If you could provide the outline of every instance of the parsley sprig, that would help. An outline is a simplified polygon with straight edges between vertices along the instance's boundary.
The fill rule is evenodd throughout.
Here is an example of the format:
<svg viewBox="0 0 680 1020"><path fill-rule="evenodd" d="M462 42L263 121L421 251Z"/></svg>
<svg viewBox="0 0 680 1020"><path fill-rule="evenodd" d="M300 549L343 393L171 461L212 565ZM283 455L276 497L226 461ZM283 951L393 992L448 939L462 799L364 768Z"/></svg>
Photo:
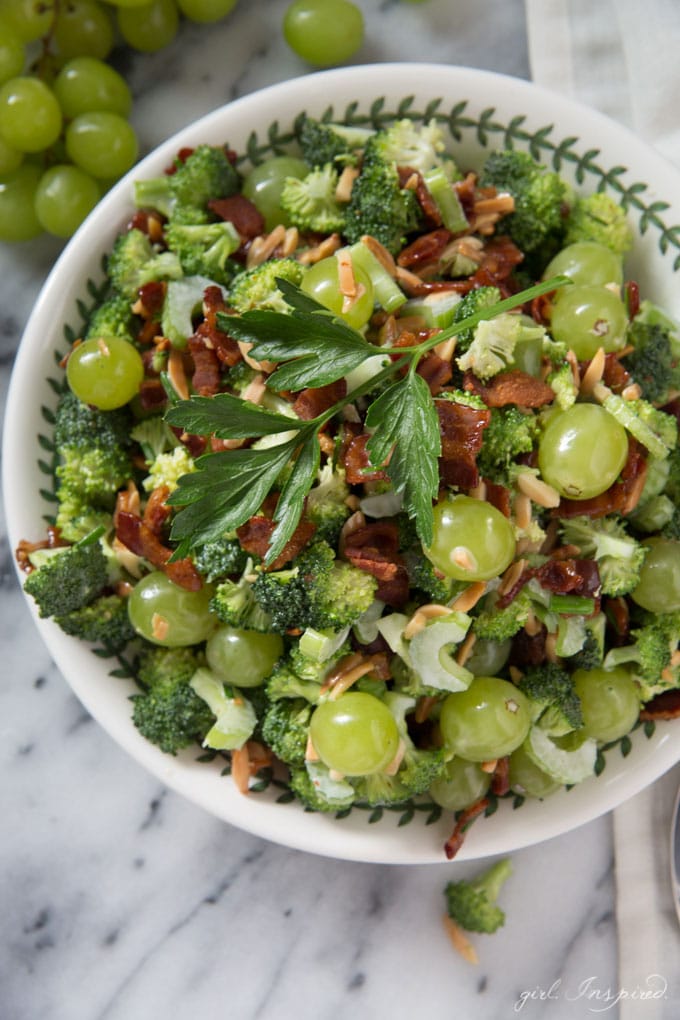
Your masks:
<svg viewBox="0 0 680 1020"><path fill-rule="evenodd" d="M439 488L438 459L442 450L435 403L425 380L416 372L419 362L431 349L448 338L570 282L566 277L554 277L483 309L410 348L377 347L288 281L276 281L292 311L255 310L239 316L218 313L218 325L232 336L252 344L251 358L277 363L266 384L275 391L293 391L324 386L341 379L377 353L396 356L381 371L314 419L302 420L267 410L224 392L211 397L196 396L173 403L166 415L167 422L189 433L227 439L257 440L267 436L281 436L279 443L205 454L196 460L196 470L181 477L167 503L180 508L173 519L171 539L178 544L173 559L185 556L194 548L236 529L259 511L266 496L274 490L279 493L273 516L276 525L264 563L274 562L289 541L303 513L305 500L317 477L320 463L319 431L348 404L373 391L390 378L396 377L367 408L366 425L373 432L367 445L372 467L385 469L396 491L402 495L404 509L414 520L420 540L426 546L433 542L433 503Z"/></svg>

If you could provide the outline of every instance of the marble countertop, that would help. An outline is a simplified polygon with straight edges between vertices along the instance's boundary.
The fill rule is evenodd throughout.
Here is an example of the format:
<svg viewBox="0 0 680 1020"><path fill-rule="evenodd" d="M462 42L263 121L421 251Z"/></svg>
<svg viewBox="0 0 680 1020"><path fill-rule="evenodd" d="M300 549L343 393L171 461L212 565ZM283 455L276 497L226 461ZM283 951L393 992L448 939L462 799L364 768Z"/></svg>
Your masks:
<svg viewBox="0 0 680 1020"><path fill-rule="evenodd" d="M480 964L472 968L455 953L442 926L445 881L479 870L473 863L411 868L339 862L281 848L223 824L163 787L120 750L79 705L40 642L18 588L3 522L0 526L0 648L3 661L0 691L0 799L3 819L0 838L0 1019L5 1020L145 1020L152 1017L246 1020L340 1020L425 1015L441 1020L489 1020L517 1015L558 1020L604 1011L617 1016L617 936L612 819L608 815L564 836L513 854L514 874L503 895L508 921L496 935L477 938ZM278 30L287 0L242 0L231 18L218 26L184 25L174 45L154 56L119 53L119 63L135 90L133 119L144 152L199 115L255 89L305 73L307 68L287 49ZM522 0L456 5L447 0L412 5L398 0L364 0L368 40L356 60L363 63L405 59L471 65L529 78ZM4 399L20 332L61 244L46 238L14 247L0 246L0 382ZM678 1015L677 997L663 1014L664 1020ZM639 1017L652 1018L641 1002Z"/></svg>

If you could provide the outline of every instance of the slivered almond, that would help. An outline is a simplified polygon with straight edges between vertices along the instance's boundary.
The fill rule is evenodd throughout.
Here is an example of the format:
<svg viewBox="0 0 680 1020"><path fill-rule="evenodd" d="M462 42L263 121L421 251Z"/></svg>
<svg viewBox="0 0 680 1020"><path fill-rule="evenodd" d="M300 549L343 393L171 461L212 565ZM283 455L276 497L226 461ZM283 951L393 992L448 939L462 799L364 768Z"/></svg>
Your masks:
<svg viewBox="0 0 680 1020"><path fill-rule="evenodd" d="M519 472L517 479L517 487L534 502L545 508L553 508L558 506L560 502L560 496L556 489L534 475L529 471Z"/></svg>
<svg viewBox="0 0 680 1020"><path fill-rule="evenodd" d="M530 611L526 622L524 625L525 632L530 636L536 636L541 630L543 626L541 622L532 611Z"/></svg>
<svg viewBox="0 0 680 1020"><path fill-rule="evenodd" d="M276 362L265 361L259 362L249 356L249 352L254 344L247 341L237 340L239 349L244 360L250 367L259 372L269 373L273 371L276 366Z"/></svg>
<svg viewBox="0 0 680 1020"><path fill-rule="evenodd" d="M460 646L456 655L456 662L463 667L470 657L477 639L474 632L470 631L463 642Z"/></svg>
<svg viewBox="0 0 680 1020"><path fill-rule="evenodd" d="M406 746L405 742L400 738L397 751L394 757L384 770L384 774L391 776L396 775L404 757Z"/></svg>
<svg viewBox="0 0 680 1020"><path fill-rule="evenodd" d="M642 393L640 385L636 383L628 385L622 390L621 395L623 399L627 401L640 399Z"/></svg>
<svg viewBox="0 0 680 1020"><path fill-rule="evenodd" d="M182 352L174 348L169 352L168 363L168 378L174 390L181 399L189 399L189 388L186 376Z"/></svg>
<svg viewBox="0 0 680 1020"><path fill-rule="evenodd" d="M445 914L443 920L445 930L456 952L467 962L473 965L479 965L479 958L475 948L461 927L451 918Z"/></svg>
<svg viewBox="0 0 680 1020"><path fill-rule="evenodd" d="M418 608L406 625L403 632L405 638L410 639L417 633L424 628L428 620L451 614L452 609L449 607L438 604L428 604Z"/></svg>
<svg viewBox="0 0 680 1020"><path fill-rule="evenodd" d="M496 768L498 763L498 759L494 759L481 763L480 766L481 770L488 774L493 774Z"/></svg>
<svg viewBox="0 0 680 1020"><path fill-rule="evenodd" d="M336 700L358 680L373 671L374 667L373 663L366 661L349 670L340 677L332 685L328 696L330 700Z"/></svg>
<svg viewBox="0 0 680 1020"><path fill-rule="evenodd" d="M411 271L400 266L397 266L395 275L398 283L408 292L408 288L420 290L422 282L419 276Z"/></svg>
<svg viewBox="0 0 680 1020"><path fill-rule="evenodd" d="M484 582L478 581L468 586L455 600L451 606L450 611L467 612L474 607L483 596L486 590L486 586Z"/></svg>
<svg viewBox="0 0 680 1020"><path fill-rule="evenodd" d="M414 718L417 723L422 723L427 720L432 710L438 701L438 698L434 696L423 696L418 700L414 714Z"/></svg>
<svg viewBox="0 0 680 1020"><path fill-rule="evenodd" d="M266 385L262 374L258 373L251 381L242 393L242 399L250 402L254 404L260 404L266 391Z"/></svg>
<svg viewBox="0 0 680 1020"><path fill-rule="evenodd" d="M231 751L231 774L235 784L239 792L245 795L249 792L249 781L251 773L250 760L248 745L247 743L240 748L235 749Z"/></svg>
<svg viewBox="0 0 680 1020"><path fill-rule="evenodd" d="M169 624L167 619L158 613L153 613L151 620L152 634L154 639L158 641L162 641L166 639L169 631Z"/></svg>
<svg viewBox="0 0 680 1020"><path fill-rule="evenodd" d="M443 361L451 361L456 347L456 337L451 337L437 345L433 349L434 353L438 355Z"/></svg>
<svg viewBox="0 0 680 1020"><path fill-rule="evenodd" d="M152 242L158 242L162 240L163 234L163 224L160 218L154 214L152 213L147 215L147 232L149 237Z"/></svg>
<svg viewBox="0 0 680 1020"><path fill-rule="evenodd" d="M557 634L553 633L548 633L545 642L545 657L547 661L554 663L558 662L558 657L556 649L557 645Z"/></svg>
<svg viewBox="0 0 680 1020"><path fill-rule="evenodd" d="M406 190L410 190L414 191L417 190L419 181L418 174L415 172L413 172L404 183L403 188Z"/></svg>
<svg viewBox="0 0 680 1020"><path fill-rule="evenodd" d="M339 202L349 202L354 182L360 173L357 167L349 166L345 166L339 177L335 192L335 199Z"/></svg>
<svg viewBox="0 0 680 1020"><path fill-rule="evenodd" d="M312 762L315 762L320 760L312 741L311 736L308 736L307 743L305 751L305 760Z"/></svg>
<svg viewBox="0 0 680 1020"><path fill-rule="evenodd" d="M341 247L342 242L339 234L334 233L315 246L304 251L297 256L297 261L305 265L309 265L314 264L331 255Z"/></svg>
<svg viewBox="0 0 680 1020"><path fill-rule="evenodd" d="M271 257L277 248L285 243L286 229L282 224L278 224L268 235L261 235L253 239L249 248L246 260L246 264L247 268L251 268L262 263Z"/></svg>
<svg viewBox="0 0 680 1020"><path fill-rule="evenodd" d="M339 289L344 298L356 299L358 292L358 288L350 253L347 249L342 249L335 253L338 267L338 283Z"/></svg>
<svg viewBox="0 0 680 1020"><path fill-rule="evenodd" d="M282 255L285 257L289 257L293 255L297 248L299 243L299 232L297 227L289 227L286 230L282 246Z"/></svg>
<svg viewBox="0 0 680 1020"><path fill-rule="evenodd" d="M477 561L470 549L465 546L455 546L452 550L449 556L450 561L456 566L467 571L473 571L477 569Z"/></svg>
<svg viewBox="0 0 680 1020"><path fill-rule="evenodd" d="M518 581L527 565L527 561L523 559L518 559L508 567L504 574L500 585L498 589L498 594L502 596L511 590Z"/></svg>
<svg viewBox="0 0 680 1020"><path fill-rule="evenodd" d="M593 392L593 388L602 378L606 362L604 348L600 347L593 357L581 380L580 392L584 395L589 395Z"/></svg>
<svg viewBox="0 0 680 1020"><path fill-rule="evenodd" d="M394 277L397 272L397 267L394 259L391 253L376 238L371 235L362 235L361 241L381 264L390 275Z"/></svg>
<svg viewBox="0 0 680 1020"><path fill-rule="evenodd" d="M516 497L514 507L516 524L520 529L525 530L530 526L532 518L532 507L530 497L524 493L520 492Z"/></svg>
<svg viewBox="0 0 680 1020"><path fill-rule="evenodd" d="M362 511L356 510L345 522L340 532L338 545L340 554L343 554L347 537L365 525L366 519Z"/></svg>
<svg viewBox="0 0 680 1020"><path fill-rule="evenodd" d="M480 500L486 500L487 490L487 484L481 479L478 484L473 489L469 490L468 495L472 498Z"/></svg>

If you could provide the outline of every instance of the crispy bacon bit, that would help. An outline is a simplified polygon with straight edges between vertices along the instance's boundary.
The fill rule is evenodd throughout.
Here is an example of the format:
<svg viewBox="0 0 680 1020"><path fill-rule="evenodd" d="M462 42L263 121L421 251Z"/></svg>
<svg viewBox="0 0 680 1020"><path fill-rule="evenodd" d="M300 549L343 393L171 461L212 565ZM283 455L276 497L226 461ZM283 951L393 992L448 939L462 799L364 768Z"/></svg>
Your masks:
<svg viewBox="0 0 680 1020"><path fill-rule="evenodd" d="M628 458L621 472L620 479L604 492L587 500L571 500L563 498L554 512L556 517L566 519L582 515L599 518L616 511L624 515L632 512L639 500L646 476L647 466L646 455L643 448L634 438L629 436L628 441Z"/></svg>
<svg viewBox="0 0 680 1020"><path fill-rule="evenodd" d="M213 396L219 391L221 383L220 361L215 350L208 346L204 336L196 334L188 339L188 348L192 356L194 367L194 371L192 375L192 385L194 392L202 396Z"/></svg>
<svg viewBox="0 0 680 1020"><path fill-rule="evenodd" d="M430 351L422 358L417 367L416 371L426 382L432 395L436 396L451 379L453 374L450 361L445 360L433 351Z"/></svg>
<svg viewBox="0 0 680 1020"><path fill-rule="evenodd" d="M133 307L132 311L146 319L159 314L163 306L167 289L167 283L160 281L151 281L142 285L138 291L138 300Z"/></svg>
<svg viewBox="0 0 680 1020"><path fill-rule="evenodd" d="M409 592L409 579L405 564L399 552L399 537L397 525L388 521L376 521L356 529L344 537L344 557L357 567L375 577L378 582L376 597L393 606L401 606L407 601Z"/></svg>
<svg viewBox="0 0 680 1020"><path fill-rule="evenodd" d="M413 242L402 249L397 258L397 265L409 269L417 269L433 262L437 262L443 253L452 237L452 233L445 228L439 228L429 233L421 235Z"/></svg>
<svg viewBox="0 0 680 1020"><path fill-rule="evenodd" d="M311 420L327 410L346 396L347 390L346 380L342 379L318 388L308 388L300 392L292 405L297 417L306 420Z"/></svg>
<svg viewBox="0 0 680 1020"><path fill-rule="evenodd" d="M60 537L58 529L53 526L47 526L47 538L34 542L30 542L26 540L20 540L15 551L15 558L22 572L27 573L31 573L34 568L29 559L30 553L42 549L49 549L68 546L70 544Z"/></svg>
<svg viewBox="0 0 680 1020"><path fill-rule="evenodd" d="M644 705L640 713L640 718L645 721L650 720L667 720L680 717L680 689L675 688L664 692L657 695Z"/></svg>
<svg viewBox="0 0 680 1020"><path fill-rule="evenodd" d="M241 545L246 552L264 558L270 546L272 536L277 525L272 519L263 515L256 515L236 530ZM315 525L309 521L301 520L298 524L293 534L281 553L266 569L271 570L281 569L286 563L294 559L308 543L316 529Z"/></svg>
<svg viewBox="0 0 680 1020"><path fill-rule="evenodd" d="M490 421L490 411L461 404L447 400L435 400L438 415L442 449L439 466L441 479L445 485L456 486L465 489L473 488L480 482L476 459L482 445L483 433Z"/></svg>
<svg viewBox="0 0 680 1020"><path fill-rule="evenodd" d="M572 594L594 598L597 610L601 584L596 560L568 558L559 560L552 558L538 567L525 567L521 572L513 571L512 581L502 588L497 602L498 608L505 608L510 604L529 580L536 578L542 587L555 594Z"/></svg>
<svg viewBox="0 0 680 1020"><path fill-rule="evenodd" d="M510 490L504 486L488 479L484 479L485 489L485 497L488 502L502 513L505 517L510 518L511 514L511 497ZM530 522L530 514L527 523L527 527Z"/></svg>
<svg viewBox="0 0 680 1020"><path fill-rule="evenodd" d="M370 481L385 480L389 477L384 470L371 468L367 445L370 436L364 432L358 435L352 435L343 446L340 453L340 460L346 471L346 479L349 485L360 484Z"/></svg>
<svg viewBox="0 0 680 1020"><path fill-rule="evenodd" d="M188 590L197 591L202 587L201 578L189 557L172 563L168 562L172 554L172 550L164 545L153 531L138 515L125 511L119 511L116 518L116 535L120 542L136 555L144 557L155 567L163 571L175 583Z"/></svg>
<svg viewBox="0 0 680 1020"><path fill-rule="evenodd" d="M555 396L554 392L548 384L525 372L515 369L494 375L486 384L469 371L464 374L463 386L465 390L480 396L488 408L498 408L513 404L533 408L540 407L552 402Z"/></svg>
<svg viewBox="0 0 680 1020"><path fill-rule="evenodd" d="M465 835L469 827L477 817L485 812L488 807L490 802L487 797L484 797L459 813L453 832L445 844L444 848L447 859L453 859L463 844Z"/></svg>
<svg viewBox="0 0 680 1020"><path fill-rule="evenodd" d="M231 367L243 359L237 342L226 333L219 329L217 325L217 313L227 311L220 287L214 286L208 286L204 292L203 299L203 310L204 318L197 328L194 336L204 341L206 347L214 351L219 363Z"/></svg>
<svg viewBox="0 0 680 1020"><path fill-rule="evenodd" d="M262 234L265 228L264 218L252 201L240 194L236 194L228 197L215 199L208 201L208 208L223 220L231 222L241 238L242 244Z"/></svg>
<svg viewBox="0 0 680 1020"><path fill-rule="evenodd" d="M160 537L163 528L171 513L171 509L167 506L166 501L170 491L167 485L162 485L153 490L144 509L143 518L144 524L148 526L154 534Z"/></svg>
<svg viewBox="0 0 680 1020"><path fill-rule="evenodd" d="M638 284L634 281L628 281L624 288L625 297L629 319L633 319L638 314L640 307L640 293Z"/></svg>

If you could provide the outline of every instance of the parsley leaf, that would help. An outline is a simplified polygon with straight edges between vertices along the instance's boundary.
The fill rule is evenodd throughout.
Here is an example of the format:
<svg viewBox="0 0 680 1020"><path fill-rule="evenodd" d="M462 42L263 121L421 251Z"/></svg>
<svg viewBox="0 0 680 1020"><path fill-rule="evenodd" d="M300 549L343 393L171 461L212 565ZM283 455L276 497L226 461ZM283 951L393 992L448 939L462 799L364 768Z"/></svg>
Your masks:
<svg viewBox="0 0 680 1020"><path fill-rule="evenodd" d="M306 423L298 419L268 411L241 398L225 393L219 393L212 397L194 396L173 406L166 412L165 419L169 424L181 428L188 433L198 435L213 435L222 439L241 439L257 436L271 435L305 427Z"/></svg>

